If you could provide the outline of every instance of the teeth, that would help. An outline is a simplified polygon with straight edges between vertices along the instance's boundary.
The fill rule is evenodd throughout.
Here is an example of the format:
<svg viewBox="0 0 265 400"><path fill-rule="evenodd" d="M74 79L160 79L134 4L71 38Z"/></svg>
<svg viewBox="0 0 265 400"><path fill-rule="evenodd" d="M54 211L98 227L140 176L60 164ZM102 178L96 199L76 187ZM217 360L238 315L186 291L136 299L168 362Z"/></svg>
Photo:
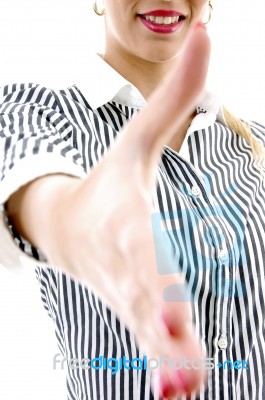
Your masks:
<svg viewBox="0 0 265 400"><path fill-rule="evenodd" d="M156 17L154 21L155 23L160 24L164 24L164 19L166 18L162 17Z"/></svg>
<svg viewBox="0 0 265 400"><path fill-rule="evenodd" d="M179 21L179 16L170 17L154 16L145 16L144 18L147 20L154 22L157 24L164 25L168 25L173 24Z"/></svg>
<svg viewBox="0 0 265 400"><path fill-rule="evenodd" d="M170 17L165 17L163 23L166 25L168 25L172 23L172 18Z"/></svg>

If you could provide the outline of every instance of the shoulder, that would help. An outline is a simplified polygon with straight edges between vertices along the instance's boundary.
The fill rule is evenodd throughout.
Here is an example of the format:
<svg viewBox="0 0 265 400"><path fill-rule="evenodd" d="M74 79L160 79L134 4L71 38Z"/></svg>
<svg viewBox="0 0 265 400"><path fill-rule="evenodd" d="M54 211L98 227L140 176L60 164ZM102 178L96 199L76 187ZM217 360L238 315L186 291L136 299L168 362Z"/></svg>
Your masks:
<svg viewBox="0 0 265 400"><path fill-rule="evenodd" d="M21 106L28 105L36 107L41 107L43 106L61 112L65 111L67 109L72 110L71 103L76 105L84 106L89 109L92 110L84 97L75 85L64 88L52 88L36 83L13 83L0 87L0 113L6 112L8 109L14 110L13 106Z"/></svg>
<svg viewBox="0 0 265 400"><path fill-rule="evenodd" d="M42 88L42 89L51 90L39 84L35 83L11 83L13 84L8 84L0 87L0 102L7 99L11 99L13 95L30 91L35 92L39 89Z"/></svg>
<svg viewBox="0 0 265 400"><path fill-rule="evenodd" d="M0 112L6 112L7 110L12 111L14 105L21 105L28 104L32 105L37 104L43 105L48 104L52 97L55 99L51 89L47 88L42 85L34 83L13 83L0 87Z"/></svg>

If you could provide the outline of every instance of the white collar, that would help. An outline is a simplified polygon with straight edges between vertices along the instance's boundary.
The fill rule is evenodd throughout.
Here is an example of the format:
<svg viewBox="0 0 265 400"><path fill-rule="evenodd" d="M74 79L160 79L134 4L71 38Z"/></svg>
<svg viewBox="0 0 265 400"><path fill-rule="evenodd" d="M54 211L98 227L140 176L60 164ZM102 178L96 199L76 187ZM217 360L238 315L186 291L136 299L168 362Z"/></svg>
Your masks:
<svg viewBox="0 0 265 400"><path fill-rule="evenodd" d="M75 74L75 83L85 97L89 104L94 110L110 101L114 101L119 102L124 105L130 106L136 108L142 108L147 104L146 101L137 88L124 78L114 69L98 55L93 53L87 53L79 66L78 78ZM221 103L219 98L211 92L207 90L205 90L199 102L197 109L198 114L195 118L197 121L196 125L201 125L198 121L203 121L205 122L213 118L224 124L225 122L223 114L221 110Z"/></svg>
<svg viewBox="0 0 265 400"><path fill-rule="evenodd" d="M87 54L83 60L82 58L82 65L79 66L79 72L78 77L75 75L75 84L80 90L93 110L94 110L110 101L115 101L124 105L135 108L142 108L146 105L146 101L136 87L124 78L97 54Z"/></svg>
<svg viewBox="0 0 265 400"><path fill-rule="evenodd" d="M127 106L140 109L147 105L146 101L137 88L124 78L98 55L87 53L78 68L79 72L75 77L75 84L82 93L93 110L94 110L110 101L114 101ZM205 89L198 103L197 109L197 113L190 126L181 148L179 154L186 158L188 157L187 140L190 133L201 129L205 129L216 121L226 125L219 97L215 95L211 92Z"/></svg>

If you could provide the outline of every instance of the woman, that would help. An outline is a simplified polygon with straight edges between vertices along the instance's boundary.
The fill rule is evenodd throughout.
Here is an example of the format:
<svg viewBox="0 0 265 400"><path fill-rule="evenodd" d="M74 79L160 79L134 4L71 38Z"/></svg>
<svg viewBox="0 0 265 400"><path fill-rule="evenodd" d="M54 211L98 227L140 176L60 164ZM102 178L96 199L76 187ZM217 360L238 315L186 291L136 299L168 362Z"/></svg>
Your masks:
<svg viewBox="0 0 265 400"><path fill-rule="evenodd" d="M104 6L106 38L106 50L102 57L92 61L93 79L88 72L86 81L58 92L34 84L3 87L1 95L1 146L3 150L0 202L5 205L4 224L9 225L10 235L2 228L7 248L1 252L1 263L11 264L10 251L18 262L20 256L14 242L27 254L43 263L37 270L44 305L55 324L59 347L67 365L68 399L154 399L181 396L194 399L263 399L265 392L262 373L264 365L264 330L262 318L264 307L264 185L260 164L262 153L260 141L264 141L264 128L254 123L250 129L223 109L216 98L204 91L210 48L205 28L200 21L210 5L204 0L105 0ZM155 358L153 362L161 361L158 375L146 367L144 355ZM112 365L104 363L103 359L112 359ZM101 15L97 2L93 8ZM96 76L97 91L92 84Z"/></svg>

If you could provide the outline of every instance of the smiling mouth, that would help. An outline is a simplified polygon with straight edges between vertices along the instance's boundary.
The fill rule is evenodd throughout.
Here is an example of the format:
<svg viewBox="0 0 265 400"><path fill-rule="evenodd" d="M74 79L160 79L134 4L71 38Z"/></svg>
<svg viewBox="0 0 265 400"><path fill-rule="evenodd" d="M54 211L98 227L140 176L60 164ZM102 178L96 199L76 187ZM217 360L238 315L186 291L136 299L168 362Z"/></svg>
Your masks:
<svg viewBox="0 0 265 400"><path fill-rule="evenodd" d="M182 14L174 10L154 10L143 14L138 14L138 16L143 25L150 31L157 34L169 34L173 33L181 28L183 21L187 18Z"/></svg>
<svg viewBox="0 0 265 400"><path fill-rule="evenodd" d="M149 21L153 23L153 24L162 25L172 25L176 24L180 21L185 19L186 18L182 15L174 16L163 16L145 15L140 15L140 17L147 21Z"/></svg>

